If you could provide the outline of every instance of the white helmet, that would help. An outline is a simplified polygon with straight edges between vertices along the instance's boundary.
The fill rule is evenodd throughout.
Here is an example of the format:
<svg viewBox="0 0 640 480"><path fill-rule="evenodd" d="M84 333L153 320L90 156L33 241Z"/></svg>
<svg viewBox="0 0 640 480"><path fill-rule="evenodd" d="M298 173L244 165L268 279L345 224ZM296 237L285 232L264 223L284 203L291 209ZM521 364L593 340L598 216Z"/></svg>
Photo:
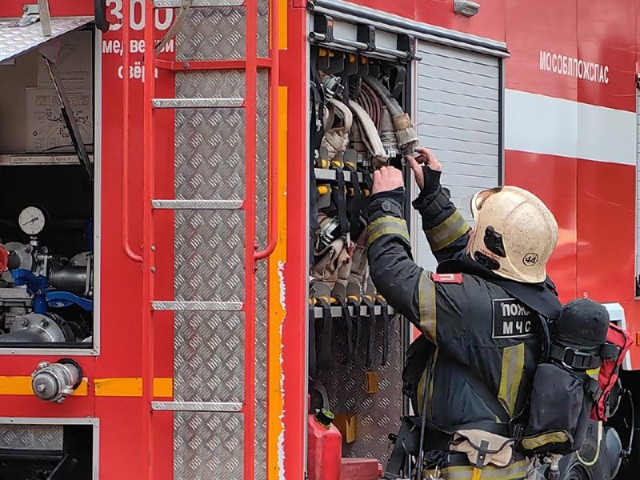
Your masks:
<svg viewBox="0 0 640 480"><path fill-rule="evenodd" d="M558 237L557 223L553 215L540 199L526 190L512 186L505 186L478 192L471 199L471 210L476 223L468 245L468 252L474 260L505 278L526 283L540 283L546 279L546 264L557 243Z"/></svg>

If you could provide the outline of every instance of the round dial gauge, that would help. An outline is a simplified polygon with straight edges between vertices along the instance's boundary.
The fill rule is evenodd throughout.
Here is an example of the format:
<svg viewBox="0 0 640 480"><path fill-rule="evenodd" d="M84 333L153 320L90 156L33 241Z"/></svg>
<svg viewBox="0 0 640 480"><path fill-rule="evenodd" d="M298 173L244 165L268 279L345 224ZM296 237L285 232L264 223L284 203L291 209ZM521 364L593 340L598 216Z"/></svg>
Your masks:
<svg viewBox="0 0 640 480"><path fill-rule="evenodd" d="M37 235L44 229L46 220L44 212L40 209L33 206L29 206L22 210L18 219L19 225L23 232L29 235Z"/></svg>

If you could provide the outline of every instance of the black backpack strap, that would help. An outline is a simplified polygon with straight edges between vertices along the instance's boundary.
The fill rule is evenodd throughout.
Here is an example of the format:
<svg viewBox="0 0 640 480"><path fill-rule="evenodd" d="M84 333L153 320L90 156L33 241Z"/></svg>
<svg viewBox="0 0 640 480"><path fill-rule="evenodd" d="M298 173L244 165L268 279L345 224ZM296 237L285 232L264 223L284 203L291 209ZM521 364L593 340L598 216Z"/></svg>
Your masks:
<svg viewBox="0 0 640 480"><path fill-rule="evenodd" d="M375 306L374 299L368 295L364 295L362 298L362 303L364 303L368 309L369 315L364 322L364 328L366 348L366 356L365 367L371 367L373 363L373 356L375 345L375 323L376 325Z"/></svg>
<svg viewBox="0 0 640 480"><path fill-rule="evenodd" d="M358 179L358 175L355 164L345 160L344 164L345 168L350 172L352 189L353 189L353 196L350 203L349 210L350 236L354 241L359 237L361 229L361 225L359 220L361 208L361 192Z"/></svg>
<svg viewBox="0 0 640 480"><path fill-rule="evenodd" d="M565 347L557 344L552 344L550 350L550 358L556 362L572 369L579 370L589 370L599 368L602 364L602 359L599 354L584 352L569 347Z"/></svg>
<svg viewBox="0 0 640 480"><path fill-rule="evenodd" d="M388 461L385 473L384 478L393 479L408 478L410 468L409 455L415 455L417 452L419 437L419 419L416 417L405 417L401 418L401 425L397 435L394 439L394 446Z"/></svg>
<svg viewBox="0 0 640 480"><path fill-rule="evenodd" d="M316 329L316 343L317 369L322 370L326 370L331 368L332 360L332 352L333 320L331 314L331 306L327 298L322 297L318 297L317 300L321 307L323 312L320 321L317 321L315 325Z"/></svg>
<svg viewBox="0 0 640 480"><path fill-rule="evenodd" d="M388 359L389 349L390 323L389 307L387 302L382 296L378 295L377 300L381 307L381 315L383 322L383 346L381 366L386 366Z"/></svg>
<svg viewBox="0 0 640 480"><path fill-rule="evenodd" d="M360 313L361 299L360 297L354 295L350 295L347 299L347 305L353 307L353 313L352 317L355 328L354 358L355 362L355 349L358 345L360 340L361 334L361 317Z"/></svg>
<svg viewBox="0 0 640 480"><path fill-rule="evenodd" d="M315 310L316 300L310 297L309 302L309 324L310 328L308 329L309 333L308 343L309 353L309 357L308 361L309 367L309 375L313 377L316 373L317 366L316 351L316 337L315 333L316 327Z"/></svg>
<svg viewBox="0 0 640 480"><path fill-rule="evenodd" d="M347 337L348 355L347 360L350 361L354 358L354 354L355 350L353 340L353 334L354 326L353 317L350 312L348 303L344 297L340 296L336 296L335 301L340 305L342 312L342 316L345 320L347 331Z"/></svg>
<svg viewBox="0 0 640 480"><path fill-rule="evenodd" d="M346 194L345 187L344 172L342 168L343 164L341 160L337 161L335 160L331 162L336 175L336 186L333 187L331 191L331 199L339 220L341 232L345 235L350 231L349 222L347 218L346 205Z"/></svg>

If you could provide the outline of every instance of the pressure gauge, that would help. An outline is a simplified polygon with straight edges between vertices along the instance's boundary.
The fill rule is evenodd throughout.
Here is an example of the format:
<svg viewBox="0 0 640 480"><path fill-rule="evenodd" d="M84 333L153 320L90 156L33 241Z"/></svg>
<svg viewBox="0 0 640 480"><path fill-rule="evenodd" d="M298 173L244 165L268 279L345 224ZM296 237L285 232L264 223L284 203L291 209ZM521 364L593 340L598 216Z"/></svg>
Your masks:
<svg viewBox="0 0 640 480"><path fill-rule="evenodd" d="M26 234L32 236L39 234L44 229L46 220L45 217L45 213L40 209L34 206L30 206L23 209L19 216L18 221L21 230Z"/></svg>

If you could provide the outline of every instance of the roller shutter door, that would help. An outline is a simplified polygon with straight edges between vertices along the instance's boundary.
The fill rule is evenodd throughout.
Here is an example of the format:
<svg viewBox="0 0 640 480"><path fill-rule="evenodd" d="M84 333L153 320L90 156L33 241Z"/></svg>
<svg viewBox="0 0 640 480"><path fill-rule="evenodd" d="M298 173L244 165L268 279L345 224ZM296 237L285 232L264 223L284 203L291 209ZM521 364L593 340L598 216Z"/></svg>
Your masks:
<svg viewBox="0 0 640 480"><path fill-rule="evenodd" d="M501 183L501 141L501 87L499 58L436 44L420 43L419 53L422 58L417 67L417 123L421 143L434 151L443 165L442 183L450 189L455 204L462 207L461 201L481 189L493 187ZM416 259L419 264L431 271L435 268L436 262L422 233L420 220L415 213L413 224L417 234ZM468 208L461 208L466 219Z"/></svg>

